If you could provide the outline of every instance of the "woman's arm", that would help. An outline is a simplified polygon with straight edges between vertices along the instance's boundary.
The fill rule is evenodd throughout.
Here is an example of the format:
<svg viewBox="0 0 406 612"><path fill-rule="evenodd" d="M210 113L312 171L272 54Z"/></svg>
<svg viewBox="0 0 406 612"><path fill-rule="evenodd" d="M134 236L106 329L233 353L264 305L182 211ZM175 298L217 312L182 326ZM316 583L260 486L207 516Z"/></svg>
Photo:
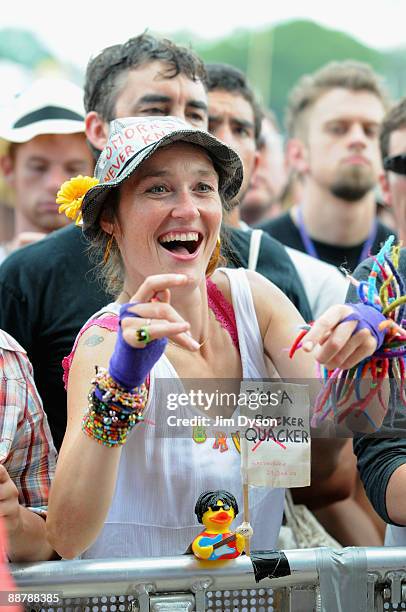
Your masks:
<svg viewBox="0 0 406 612"><path fill-rule="evenodd" d="M328 367L347 369L373 353L376 347L376 342L366 328L353 335L357 321L340 322L352 312L351 307L347 305L339 305L329 308L315 323L303 341L303 349L293 360L289 356L289 349L293 344L304 321L293 305L279 289L255 272L247 271L259 324L264 343L264 351L272 360L281 377L291 379L302 379L310 381L318 378L316 360Z"/></svg>
<svg viewBox="0 0 406 612"><path fill-rule="evenodd" d="M293 359L289 359L289 350L298 334L299 328L304 322L299 313L286 297L273 285L254 272L248 272L249 278L265 350L282 378L296 380L300 384L308 382L311 406L321 389L318 379L315 356L330 367L347 367L356 363L359 358L369 355L374 351L375 342L367 331L363 330L352 336L356 323L353 321L337 326L338 322L351 312L350 307L343 305L330 308L317 322L309 334L313 346L310 351L302 350ZM313 437L312 442L312 483L318 483L318 489L326 485L339 465L339 456L348 438L321 438ZM328 485L323 494L326 499L342 499L344 494L334 498L335 493Z"/></svg>
<svg viewBox="0 0 406 612"><path fill-rule="evenodd" d="M98 327L91 327L81 337L71 366L68 390L68 419L67 428L59 456L54 482L50 492L47 525L48 540L62 558L72 558L80 554L92 544L101 530L111 503L114 490L121 451L121 447L111 448L99 444L82 432L82 419L88 408L88 398L90 383L95 373L95 366L107 367L117 334Z"/></svg>
<svg viewBox="0 0 406 612"><path fill-rule="evenodd" d="M112 366L111 356L114 349L114 357L121 353L121 363L113 362L118 374L139 379L139 371L135 371L132 359L135 355L140 367L146 363L142 357L145 350L145 360L149 359L149 371L153 365L150 350L154 349L154 360L159 359L163 349L159 352L153 342L147 345L138 339L139 329L147 325L151 339L172 338L187 349L195 350L200 346L187 332L191 326L170 305L170 288L180 285L188 285L189 279L184 275L167 274L147 277L133 297L130 305L123 306L124 312L121 319L121 334L99 329L90 328L80 338L70 371L68 391L68 423L57 466L55 478L50 494L47 527L49 540L57 552L64 558L72 558L80 554L94 542L102 528L113 498L121 450L121 445L112 447L101 444L82 430L83 415L88 412L88 396L96 366L107 368ZM152 301L158 295L160 302ZM129 388L140 384L133 382Z"/></svg>

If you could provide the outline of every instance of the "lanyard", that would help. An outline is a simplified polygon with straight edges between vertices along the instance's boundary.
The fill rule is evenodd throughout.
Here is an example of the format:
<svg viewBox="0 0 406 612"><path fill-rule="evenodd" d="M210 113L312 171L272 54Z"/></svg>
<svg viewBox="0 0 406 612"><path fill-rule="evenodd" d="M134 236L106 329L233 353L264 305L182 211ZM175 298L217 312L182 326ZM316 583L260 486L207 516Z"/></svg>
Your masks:
<svg viewBox="0 0 406 612"><path fill-rule="evenodd" d="M298 229L307 254L308 254L317 259L320 259L314 244L307 231L304 224L303 214L302 207L299 206L298 211ZM363 246L358 263L358 265L365 259L368 257L371 249L375 240L377 232L377 220L375 219L373 226Z"/></svg>

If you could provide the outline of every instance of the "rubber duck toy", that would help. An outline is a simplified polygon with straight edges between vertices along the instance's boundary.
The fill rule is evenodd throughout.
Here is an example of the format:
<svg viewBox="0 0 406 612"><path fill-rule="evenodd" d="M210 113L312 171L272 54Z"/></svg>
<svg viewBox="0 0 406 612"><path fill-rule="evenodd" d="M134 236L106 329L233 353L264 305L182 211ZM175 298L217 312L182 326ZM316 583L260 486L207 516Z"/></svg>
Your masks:
<svg viewBox="0 0 406 612"><path fill-rule="evenodd" d="M208 491L201 494L196 502L195 511L199 522L205 526L205 530L200 533L193 541L191 547L194 554L198 559L214 561L222 559L232 559L241 555L244 550L245 543L245 539L244 535L249 537L253 534L250 526L251 533L247 534L245 526L242 530L239 528L234 532L230 531L230 526L239 511L236 499L232 494L224 490L218 490L214 491Z"/></svg>

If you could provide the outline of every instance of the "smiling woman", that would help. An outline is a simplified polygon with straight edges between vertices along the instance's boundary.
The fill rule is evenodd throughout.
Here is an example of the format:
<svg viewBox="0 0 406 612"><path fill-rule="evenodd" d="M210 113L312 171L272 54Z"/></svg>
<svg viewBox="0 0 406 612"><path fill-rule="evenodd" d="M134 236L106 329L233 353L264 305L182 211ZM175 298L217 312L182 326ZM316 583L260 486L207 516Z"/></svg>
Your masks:
<svg viewBox="0 0 406 612"><path fill-rule="evenodd" d="M70 205L66 196L72 184L63 186L59 195L63 208L83 217L83 233L105 253L107 275L117 283L117 300L94 315L81 331L72 353L65 361L68 390L68 424L50 497L47 526L50 542L62 557L70 558L79 555L90 558L170 555L183 553L199 532L199 525L193 518L193 506L202 490L230 490L242 506L239 452L223 437L221 445L208 435L176 435L173 427L166 427L171 413L167 412L168 391L181 393L186 383L183 379L227 379L231 388L239 390L241 378L266 378L276 376L314 378L316 370L312 355L303 351L301 363L292 363L285 348L292 344L302 319L290 302L277 288L254 272L216 268L219 255L219 236L223 209L229 209L242 184L242 166L238 155L216 138L173 117L160 118L146 117L112 121L109 141L99 159L91 186L82 200L75 191L75 203ZM253 547L274 548L281 523L284 498L284 490L254 488L250 496L251 521L254 528ZM331 333L333 352L328 341L321 348L340 362L339 348L345 346L343 357L348 363L352 352L363 355L374 349L362 333L351 336L356 324L352 320L340 326L340 334ZM332 330L352 310L347 306L342 306L310 333L315 346L325 335L329 319ZM188 419L203 415L195 406L179 403L175 417ZM206 417L232 416L234 406L212 406ZM110 170L117 165L113 179Z"/></svg>

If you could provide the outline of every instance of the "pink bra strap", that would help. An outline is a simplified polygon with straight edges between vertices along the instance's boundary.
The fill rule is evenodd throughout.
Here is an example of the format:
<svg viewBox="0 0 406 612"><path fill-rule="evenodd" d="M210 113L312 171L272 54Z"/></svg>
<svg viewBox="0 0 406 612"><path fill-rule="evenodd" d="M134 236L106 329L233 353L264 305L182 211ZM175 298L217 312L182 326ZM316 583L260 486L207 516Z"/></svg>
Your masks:
<svg viewBox="0 0 406 612"><path fill-rule="evenodd" d="M107 329L111 331L117 331L118 327L118 316L111 314L111 315L104 317L92 319L85 324L81 329L79 333L76 338L74 345L71 352L68 356L64 357L62 361L63 373L63 380L65 389L67 389L69 374L70 369L77 346L78 342L80 338L86 330L95 325L102 328Z"/></svg>
<svg viewBox="0 0 406 612"><path fill-rule="evenodd" d="M233 307L227 300L214 282L208 278L206 281L208 296L208 305L223 328L224 328L228 331L235 346L239 350L238 334L236 321Z"/></svg>

